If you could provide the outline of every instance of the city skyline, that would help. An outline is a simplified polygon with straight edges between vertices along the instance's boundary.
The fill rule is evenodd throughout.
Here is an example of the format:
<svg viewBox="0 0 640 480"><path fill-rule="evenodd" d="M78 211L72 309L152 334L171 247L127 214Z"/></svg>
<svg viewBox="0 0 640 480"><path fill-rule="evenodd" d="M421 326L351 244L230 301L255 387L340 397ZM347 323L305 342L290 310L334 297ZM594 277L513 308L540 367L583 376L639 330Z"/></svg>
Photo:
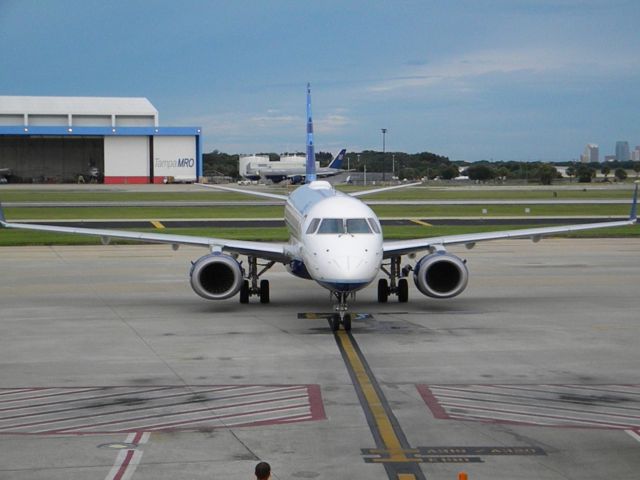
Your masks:
<svg viewBox="0 0 640 480"><path fill-rule="evenodd" d="M640 28L640 2L628 0L500 0L447 2L421 1L385 2L251 2L187 1L183 3L134 1L62 0L55 2L4 0L0 4L0 47L5 75L0 75L0 95L89 96L147 97L159 111L161 124L203 127L205 153L214 149L231 153L304 151L304 98L307 81L313 88L317 150L382 150L381 128L386 128L386 151L430 151L457 160L519 160L566 161L574 159L582 146L597 139L603 151L620 139L638 136L633 105L640 101Z"/></svg>

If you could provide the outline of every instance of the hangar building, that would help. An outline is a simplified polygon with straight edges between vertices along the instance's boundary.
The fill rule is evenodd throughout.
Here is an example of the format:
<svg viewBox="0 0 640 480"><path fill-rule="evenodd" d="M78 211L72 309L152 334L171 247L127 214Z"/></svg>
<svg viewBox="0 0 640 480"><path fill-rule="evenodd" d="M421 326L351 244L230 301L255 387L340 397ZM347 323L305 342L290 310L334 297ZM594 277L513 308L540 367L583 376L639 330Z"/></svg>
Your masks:
<svg viewBox="0 0 640 480"><path fill-rule="evenodd" d="M160 183L172 178L176 181L196 181L202 174L201 128L195 127L165 127L159 125L158 110L145 98L0 96L0 169L10 168L13 181L30 182L76 182L80 175L86 176L89 171L97 169L104 178L104 183Z"/></svg>

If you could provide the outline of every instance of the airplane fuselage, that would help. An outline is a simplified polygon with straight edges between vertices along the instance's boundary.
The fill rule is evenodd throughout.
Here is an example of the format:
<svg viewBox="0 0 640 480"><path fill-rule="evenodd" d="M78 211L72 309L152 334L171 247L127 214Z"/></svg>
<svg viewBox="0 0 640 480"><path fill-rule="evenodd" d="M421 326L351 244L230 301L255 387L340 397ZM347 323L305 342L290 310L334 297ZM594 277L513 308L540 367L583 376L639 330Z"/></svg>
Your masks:
<svg viewBox="0 0 640 480"><path fill-rule="evenodd" d="M379 221L373 211L361 201L336 190L326 181L315 181L300 187L290 194L285 207L285 222L290 233L289 250L292 260L288 267L290 272L300 277L314 280L322 286L334 292L354 292L367 286L376 278L381 266L383 255L383 239Z"/></svg>

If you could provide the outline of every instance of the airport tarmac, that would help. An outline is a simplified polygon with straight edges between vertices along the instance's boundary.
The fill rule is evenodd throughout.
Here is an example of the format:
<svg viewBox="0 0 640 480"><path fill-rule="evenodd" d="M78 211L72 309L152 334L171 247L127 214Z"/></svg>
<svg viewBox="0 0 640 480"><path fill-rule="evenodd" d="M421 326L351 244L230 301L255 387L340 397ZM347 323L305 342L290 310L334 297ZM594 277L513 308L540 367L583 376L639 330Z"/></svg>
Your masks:
<svg viewBox="0 0 640 480"><path fill-rule="evenodd" d="M323 314L332 312L328 292L311 282L296 279L277 266L264 277L271 280L271 304L240 305L237 298L219 302L203 301L189 289L189 264L207 250L161 246L4 247L0 255L0 479L247 479L260 459L272 463L274 479L454 479L465 470L471 479L638 479L640 464L640 323L637 309L640 290L640 242L636 239L548 239L536 244L523 240L497 241L451 251L467 258L471 276L467 290L458 298L438 301L422 296L411 282L409 303L377 304L375 286L358 293L352 333L332 333Z"/></svg>

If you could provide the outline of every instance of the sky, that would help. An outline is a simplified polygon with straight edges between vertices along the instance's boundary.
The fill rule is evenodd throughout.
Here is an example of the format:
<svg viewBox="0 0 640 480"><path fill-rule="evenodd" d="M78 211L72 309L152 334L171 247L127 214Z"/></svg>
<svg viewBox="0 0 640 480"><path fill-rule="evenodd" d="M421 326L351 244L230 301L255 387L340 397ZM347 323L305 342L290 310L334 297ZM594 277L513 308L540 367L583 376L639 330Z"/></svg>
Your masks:
<svg viewBox="0 0 640 480"><path fill-rule="evenodd" d="M202 126L205 153L215 149L229 153L304 151L306 136L305 114L307 81L312 85L316 151L382 150L382 128L386 128L386 150L412 153L428 151L457 160L523 160L564 161L578 158L586 143L599 143L601 155L613 153L618 140L628 140L632 149L640 143L640 0L393 0L251 1L179 0L0 0L0 95L87 96L147 97L158 110L161 126Z"/></svg>

